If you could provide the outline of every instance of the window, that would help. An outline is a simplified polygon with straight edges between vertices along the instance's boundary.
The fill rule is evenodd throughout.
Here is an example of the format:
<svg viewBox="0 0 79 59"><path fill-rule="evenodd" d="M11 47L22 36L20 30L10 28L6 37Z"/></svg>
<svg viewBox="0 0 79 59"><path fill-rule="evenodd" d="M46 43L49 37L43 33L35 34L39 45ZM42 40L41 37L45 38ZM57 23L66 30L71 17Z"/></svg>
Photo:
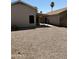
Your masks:
<svg viewBox="0 0 79 59"><path fill-rule="evenodd" d="M29 23L32 24L34 23L34 15L30 15L29 18Z"/></svg>

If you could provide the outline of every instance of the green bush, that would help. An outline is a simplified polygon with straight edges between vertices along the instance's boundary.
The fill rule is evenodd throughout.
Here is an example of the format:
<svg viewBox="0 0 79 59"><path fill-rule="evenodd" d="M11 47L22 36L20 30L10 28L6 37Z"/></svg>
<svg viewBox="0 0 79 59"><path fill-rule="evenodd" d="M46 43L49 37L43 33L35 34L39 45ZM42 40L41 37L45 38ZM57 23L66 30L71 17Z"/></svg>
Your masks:
<svg viewBox="0 0 79 59"><path fill-rule="evenodd" d="M12 25L11 28L11 30L18 30L20 28L18 26L14 25Z"/></svg>

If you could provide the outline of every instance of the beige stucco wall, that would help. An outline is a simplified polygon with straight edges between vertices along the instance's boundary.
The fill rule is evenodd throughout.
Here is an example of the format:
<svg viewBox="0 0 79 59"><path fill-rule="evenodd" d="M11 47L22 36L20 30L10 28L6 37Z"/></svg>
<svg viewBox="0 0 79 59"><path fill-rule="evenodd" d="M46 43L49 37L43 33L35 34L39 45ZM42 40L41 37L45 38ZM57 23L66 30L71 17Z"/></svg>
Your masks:
<svg viewBox="0 0 79 59"><path fill-rule="evenodd" d="M61 13L60 16L60 26L67 26L67 11L65 11Z"/></svg>
<svg viewBox="0 0 79 59"><path fill-rule="evenodd" d="M20 27L25 27L32 26L36 26L36 16L37 10L34 9L24 5L20 4L16 4L16 5L11 6L11 25L16 25ZM30 24L29 21L29 15L34 15L34 24Z"/></svg>
<svg viewBox="0 0 79 59"><path fill-rule="evenodd" d="M59 15L50 15L46 18L48 18L50 24L59 25Z"/></svg>

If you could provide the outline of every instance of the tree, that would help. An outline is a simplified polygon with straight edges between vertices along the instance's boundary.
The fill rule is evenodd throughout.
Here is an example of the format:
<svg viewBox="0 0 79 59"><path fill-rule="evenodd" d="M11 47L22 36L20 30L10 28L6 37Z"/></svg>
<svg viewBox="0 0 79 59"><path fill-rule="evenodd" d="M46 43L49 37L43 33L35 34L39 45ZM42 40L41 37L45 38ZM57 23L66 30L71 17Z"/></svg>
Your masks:
<svg viewBox="0 0 79 59"><path fill-rule="evenodd" d="M52 10L54 6L54 2L51 2L50 7L51 5L51 10Z"/></svg>

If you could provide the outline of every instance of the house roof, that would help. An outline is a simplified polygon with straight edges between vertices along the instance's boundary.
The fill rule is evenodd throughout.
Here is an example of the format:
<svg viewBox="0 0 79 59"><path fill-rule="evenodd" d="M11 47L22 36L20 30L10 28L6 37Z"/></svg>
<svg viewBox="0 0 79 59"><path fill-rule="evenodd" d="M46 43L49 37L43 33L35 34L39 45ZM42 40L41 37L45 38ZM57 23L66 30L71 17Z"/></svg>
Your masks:
<svg viewBox="0 0 79 59"><path fill-rule="evenodd" d="M36 14L41 15L47 16L49 14L38 13Z"/></svg>
<svg viewBox="0 0 79 59"><path fill-rule="evenodd" d="M55 15L67 10L67 8L64 8L57 10L46 13L49 15Z"/></svg>
<svg viewBox="0 0 79 59"><path fill-rule="evenodd" d="M13 3L12 1L11 6L13 5L20 4L24 4L22 5L28 6L34 9L37 9L37 7L35 7L29 4L22 1L16 1L14 2Z"/></svg>

